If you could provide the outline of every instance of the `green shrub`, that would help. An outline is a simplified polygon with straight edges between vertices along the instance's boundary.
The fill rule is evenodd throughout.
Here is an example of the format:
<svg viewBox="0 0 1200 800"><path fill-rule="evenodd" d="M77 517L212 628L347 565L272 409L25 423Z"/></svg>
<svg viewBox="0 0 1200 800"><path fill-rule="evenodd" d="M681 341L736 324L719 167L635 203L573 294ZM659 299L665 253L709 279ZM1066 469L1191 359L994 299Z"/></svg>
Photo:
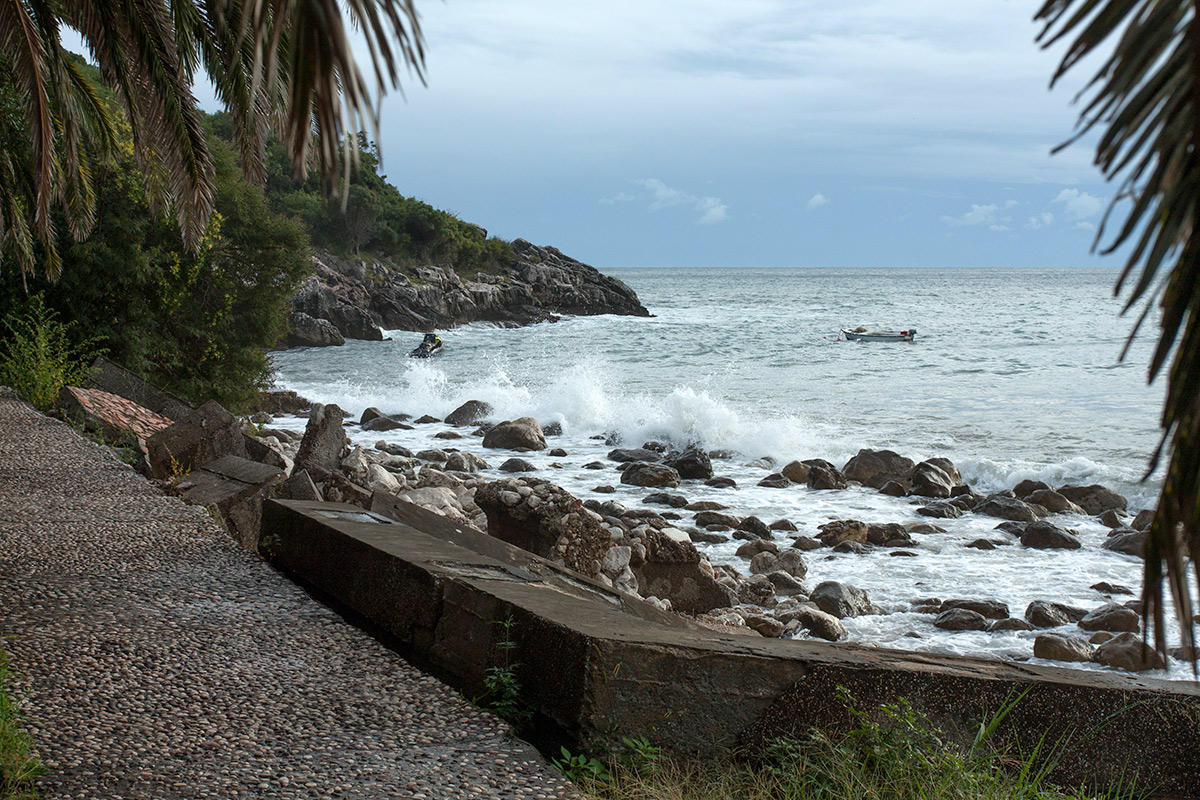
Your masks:
<svg viewBox="0 0 1200 800"><path fill-rule="evenodd" d="M8 687L10 670L5 652L0 648L0 800L36 800L32 787L33 780L42 772L42 763L32 754L29 737L20 727L15 703L9 695Z"/></svg>
<svg viewBox="0 0 1200 800"><path fill-rule="evenodd" d="M76 323L63 324L55 311L46 307L40 293L30 296L26 305L11 312L0 323L8 335L0 349L0 382L9 385L24 399L43 411L51 408L63 386L76 383L86 375L90 361L99 353L89 350L95 342L86 341L78 347L72 342L71 333Z"/></svg>

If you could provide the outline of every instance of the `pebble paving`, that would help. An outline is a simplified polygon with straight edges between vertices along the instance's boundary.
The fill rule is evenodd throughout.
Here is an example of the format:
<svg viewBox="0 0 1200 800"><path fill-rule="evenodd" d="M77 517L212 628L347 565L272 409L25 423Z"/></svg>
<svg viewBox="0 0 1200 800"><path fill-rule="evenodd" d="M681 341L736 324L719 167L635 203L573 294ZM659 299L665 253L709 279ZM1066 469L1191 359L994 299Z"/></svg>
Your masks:
<svg viewBox="0 0 1200 800"><path fill-rule="evenodd" d="M76 434L69 426L41 415L0 386L0 640L16 672L23 719L47 768L37 787L41 798L414 798L576 798L580 797L532 747L512 736L505 722L477 708L308 596L262 560L242 550L200 509L164 495L107 451Z"/></svg>

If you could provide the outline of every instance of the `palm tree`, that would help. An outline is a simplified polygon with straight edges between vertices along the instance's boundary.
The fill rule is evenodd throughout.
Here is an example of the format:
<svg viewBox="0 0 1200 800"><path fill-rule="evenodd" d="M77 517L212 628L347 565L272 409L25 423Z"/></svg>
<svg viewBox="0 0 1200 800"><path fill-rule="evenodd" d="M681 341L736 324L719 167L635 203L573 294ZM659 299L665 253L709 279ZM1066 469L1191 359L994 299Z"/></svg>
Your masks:
<svg viewBox="0 0 1200 800"><path fill-rule="evenodd" d="M112 87L130 125L134 146L158 209L176 214L186 244L195 247L199 242L213 209L213 168L191 85L198 69L206 71L232 118L247 175L262 179L264 142L274 132L285 142L299 174L314 165L334 188L357 155L357 131L367 127L378 133L378 102L389 88L398 88L401 66L423 80L424 46L413 0L45 0L0 0L0 73L11 89L0 94L0 178L0 255L11 254L24 275L33 272L35 239L48 277L54 278L59 270L51 208L62 204L74 236L86 235L93 215L89 160L113 147L113 119L61 47L60 31L63 24L80 32L106 83ZM374 80L370 87L353 55L350 28L367 48Z"/></svg>
<svg viewBox="0 0 1200 800"><path fill-rule="evenodd" d="M1129 289L1125 310L1142 305L1130 341L1156 307L1161 310L1159 340L1148 371L1152 381L1169 362L1167 395L1161 419L1163 435L1149 467L1152 472L1165 454L1169 459L1161 494L1146 544L1142 615L1153 624L1155 648L1165 654L1163 583L1165 577L1175 605L1185 647L1193 647L1192 599L1187 565L1200 555L1200 232L1195 225L1200 188L1200 12L1192 0L1047 0L1034 18L1046 22L1039 40L1047 46L1073 35L1054 81L1113 39L1114 47L1081 95L1086 98L1077 128L1078 136L1095 129L1101 134L1094 161L1109 180L1119 179L1119 187L1095 240L1108 253L1129 242L1133 249L1114 292ZM1105 231L1110 219L1117 225L1115 234L1106 242Z"/></svg>

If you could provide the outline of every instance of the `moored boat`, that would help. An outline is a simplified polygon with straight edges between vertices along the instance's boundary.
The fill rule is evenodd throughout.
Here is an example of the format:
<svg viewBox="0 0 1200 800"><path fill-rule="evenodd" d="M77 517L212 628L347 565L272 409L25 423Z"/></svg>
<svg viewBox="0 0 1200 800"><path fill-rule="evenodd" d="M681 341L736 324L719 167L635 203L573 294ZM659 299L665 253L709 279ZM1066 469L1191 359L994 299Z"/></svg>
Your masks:
<svg viewBox="0 0 1200 800"><path fill-rule="evenodd" d="M881 331L869 330L862 327L852 329L842 329L841 332L844 338L848 341L906 342L912 342L917 331L913 328L897 331Z"/></svg>

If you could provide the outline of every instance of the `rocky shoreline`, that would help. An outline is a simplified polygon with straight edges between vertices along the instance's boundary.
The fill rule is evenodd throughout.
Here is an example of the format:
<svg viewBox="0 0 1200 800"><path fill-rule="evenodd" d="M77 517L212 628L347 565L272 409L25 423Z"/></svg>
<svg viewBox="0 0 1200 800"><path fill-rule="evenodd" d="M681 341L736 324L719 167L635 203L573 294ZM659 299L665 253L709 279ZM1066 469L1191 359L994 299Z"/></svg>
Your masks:
<svg viewBox="0 0 1200 800"><path fill-rule="evenodd" d="M847 582L827 581L807 587L808 561L828 553L910 557L945 530L936 521L972 514L997 520L992 533L967 545L982 550L1013 546L1034 550L1079 549L1081 537L1054 520L1062 514L1090 516L1110 530L1103 548L1141 557L1151 512L1127 513L1125 497L1100 485L1054 487L1026 480L1006 491L983 494L966 485L950 460L937 458L917 463L890 451L863 450L841 467L819 459L793 461L765 475L757 485L784 491L795 486L828 493L865 486L914 504L926 522L903 524L844 519L821 524L817 536L796 535L797 526L788 518L769 521L740 514L713 500L692 502L679 491L691 486L729 486L734 482L713 469L727 455L649 442L630 449L613 440L606 460L584 465L589 469L619 471L618 483L648 490L641 502L662 509L630 508L618 501L580 500L550 481L530 476L535 467L522 455L536 452L560 459L568 453L547 443L560 431L529 418L488 423L488 405L472 400L442 420L427 416L417 419L368 409L358 421L345 422L338 406L312 406L304 433L275 426L272 413L303 414L301 399L284 392L268 399L255 419L260 440L279 454L290 476L281 486L281 496L344 502L383 512L398 499L421 506L560 563L591 578L716 629L772 637L845 639L845 618L890 612L873 604L867 593ZM1094 608L1076 608L1051 596L1032 602L1015 617L1006 604L986 597L913 597L906 611L931 616L933 625L944 631L1037 631L1032 656L1063 662L1087 661L1131 671L1164 668L1163 661L1142 645L1140 602L1120 599L1131 589L1104 582L1091 587L1107 601ZM393 431L436 423L451 426L435 435L447 445L416 452L381 439L373 448L353 445L346 434ZM696 544L727 542L742 539L736 551L750 566L713 562ZM483 453L502 459L497 469L512 475L495 480L479 473L492 468ZM616 490L602 484L592 490L599 494Z"/></svg>
<svg viewBox="0 0 1200 800"><path fill-rule="evenodd" d="M449 328L474 322L489 322L511 327L556 320L562 315L618 314L649 317L632 288L550 247L539 247L519 238L512 243L513 257L491 269L460 273L448 267L426 266L404 269L386 261L342 258L327 252L313 254L314 274L305 280L292 299L288 333L278 347L339 346L347 339L382 340L382 329L424 331Z"/></svg>

